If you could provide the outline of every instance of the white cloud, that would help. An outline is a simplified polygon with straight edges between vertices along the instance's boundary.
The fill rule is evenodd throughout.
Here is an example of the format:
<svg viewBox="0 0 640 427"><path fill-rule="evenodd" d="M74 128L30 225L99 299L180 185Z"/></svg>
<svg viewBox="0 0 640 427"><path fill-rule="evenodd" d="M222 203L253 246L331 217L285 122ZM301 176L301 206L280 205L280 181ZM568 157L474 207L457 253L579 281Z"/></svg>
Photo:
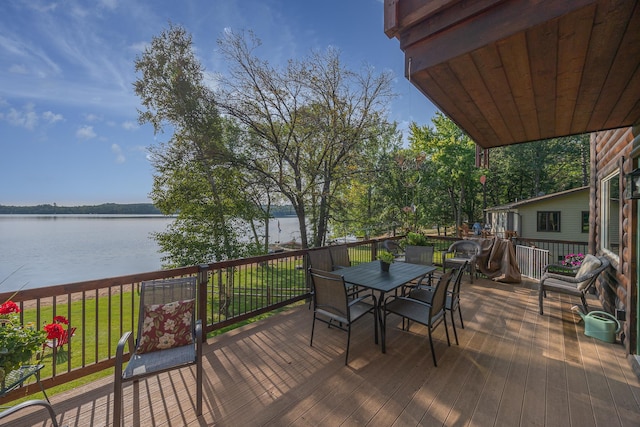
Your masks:
<svg viewBox="0 0 640 427"><path fill-rule="evenodd" d="M44 119L50 124L63 120L65 118L60 114L56 114L50 111L47 111L42 114L43 119Z"/></svg>
<svg viewBox="0 0 640 427"><path fill-rule="evenodd" d="M137 130L139 127L137 123L132 121L126 121L122 123L122 127L126 130Z"/></svg>
<svg viewBox="0 0 640 427"><path fill-rule="evenodd" d="M37 124L38 120L38 116L34 109L34 104L27 104L22 111L11 108L6 116L6 119L11 125L16 126L23 127L29 130L33 130Z"/></svg>
<svg viewBox="0 0 640 427"><path fill-rule="evenodd" d="M80 139L85 140L91 139L96 137L97 135L94 131L92 126L83 126L76 131L76 137Z"/></svg>
<svg viewBox="0 0 640 427"><path fill-rule="evenodd" d="M116 163L120 164L125 163L126 159L122 151L122 150L118 144L112 144L111 149L111 150L116 156L115 161L116 159Z"/></svg>

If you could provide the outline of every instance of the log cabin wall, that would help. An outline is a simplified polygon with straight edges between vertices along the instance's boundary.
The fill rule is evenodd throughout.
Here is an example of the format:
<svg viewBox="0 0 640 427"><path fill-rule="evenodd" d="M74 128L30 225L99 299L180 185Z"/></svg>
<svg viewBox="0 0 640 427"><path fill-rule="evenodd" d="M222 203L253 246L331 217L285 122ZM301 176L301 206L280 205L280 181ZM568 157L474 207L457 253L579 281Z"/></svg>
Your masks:
<svg viewBox="0 0 640 427"><path fill-rule="evenodd" d="M640 130L632 127L592 133L591 138L591 172L592 190L590 206L591 215L590 240L589 252L607 256L610 260L612 266L606 274L602 274L596 284L597 293L605 311L614 314L616 309L626 311L626 320L623 324L621 338L629 354L636 344L635 328L637 312L636 301L636 254L635 250L636 222L636 201L623 198L626 184L624 177L636 167L639 149L634 149L634 142L638 145ZM603 249L601 224L602 204L608 202L602 199L602 180L616 171L619 170L620 208L618 213L620 226L618 240L620 244L617 259Z"/></svg>

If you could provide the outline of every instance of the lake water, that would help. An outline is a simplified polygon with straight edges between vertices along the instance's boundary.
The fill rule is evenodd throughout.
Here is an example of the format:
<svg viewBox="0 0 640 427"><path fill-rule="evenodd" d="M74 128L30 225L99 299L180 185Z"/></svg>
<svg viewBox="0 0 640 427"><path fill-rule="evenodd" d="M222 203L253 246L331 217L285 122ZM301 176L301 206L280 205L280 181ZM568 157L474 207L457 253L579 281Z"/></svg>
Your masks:
<svg viewBox="0 0 640 427"><path fill-rule="evenodd" d="M75 215L0 215L0 292L25 288L34 288L153 271L161 269L163 255L155 241L150 236L152 232L164 231L174 218L159 216ZM270 242L299 240L298 222L296 218L271 219L269 226Z"/></svg>

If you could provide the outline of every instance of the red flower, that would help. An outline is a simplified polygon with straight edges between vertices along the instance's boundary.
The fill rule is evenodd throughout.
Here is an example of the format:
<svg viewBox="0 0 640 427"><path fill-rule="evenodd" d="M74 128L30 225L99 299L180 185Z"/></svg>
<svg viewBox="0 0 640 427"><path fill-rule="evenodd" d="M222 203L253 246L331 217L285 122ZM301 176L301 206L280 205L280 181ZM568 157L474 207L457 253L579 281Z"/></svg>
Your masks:
<svg viewBox="0 0 640 427"><path fill-rule="evenodd" d="M60 324L56 323L52 323L44 326L44 329L47 334L47 339L51 340L56 339L60 339L64 333L64 329Z"/></svg>
<svg viewBox="0 0 640 427"><path fill-rule="evenodd" d="M53 320L56 324L57 323L68 325L69 323L69 322L66 317L62 316L58 315L60 316L55 316Z"/></svg>
<svg viewBox="0 0 640 427"><path fill-rule="evenodd" d="M17 304L12 301L8 301L0 305L0 314L18 313L21 311L20 310Z"/></svg>

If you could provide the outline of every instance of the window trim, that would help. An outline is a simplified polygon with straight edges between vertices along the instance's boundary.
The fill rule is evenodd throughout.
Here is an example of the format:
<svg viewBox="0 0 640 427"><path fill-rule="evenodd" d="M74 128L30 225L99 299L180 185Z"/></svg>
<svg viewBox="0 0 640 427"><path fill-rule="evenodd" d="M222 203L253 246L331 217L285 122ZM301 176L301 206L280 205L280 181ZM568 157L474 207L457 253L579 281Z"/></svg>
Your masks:
<svg viewBox="0 0 640 427"><path fill-rule="evenodd" d="M542 232L561 233L561 211L536 211L536 228L537 232ZM541 226L541 220L543 214L545 218L545 223L548 226L543 230ZM556 229L550 228L549 229L549 225L555 222L557 223ZM557 221L549 220L553 219L553 216L557 216Z"/></svg>
<svg viewBox="0 0 640 427"><path fill-rule="evenodd" d="M590 216L590 212L588 210L586 211L581 211L581 232L583 233L587 233L589 232L590 224L589 220ZM586 223L585 220L585 218L586 219ZM585 217L586 214L586 218Z"/></svg>
<svg viewBox="0 0 640 427"><path fill-rule="evenodd" d="M600 180L600 192L601 196L600 201L600 217L599 221L600 235L600 249L610 257L619 262L619 253L614 252L609 246L610 240L609 231L610 233L609 220L611 218L610 205L610 199L609 195L610 191L609 183L614 179L618 179L619 182L621 172L619 168ZM620 226L619 221L620 210L612 214L617 215L618 231Z"/></svg>

